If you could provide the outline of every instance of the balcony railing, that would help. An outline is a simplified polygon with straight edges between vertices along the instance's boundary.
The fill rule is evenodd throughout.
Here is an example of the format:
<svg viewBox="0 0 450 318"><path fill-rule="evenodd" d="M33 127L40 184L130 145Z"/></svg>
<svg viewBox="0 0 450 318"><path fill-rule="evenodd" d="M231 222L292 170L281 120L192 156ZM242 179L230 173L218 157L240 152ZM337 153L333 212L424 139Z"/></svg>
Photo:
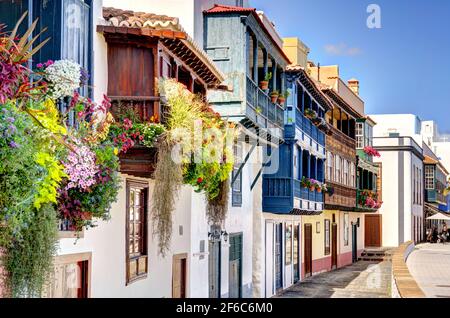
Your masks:
<svg viewBox="0 0 450 318"><path fill-rule="evenodd" d="M138 116L139 119L144 122L149 121L153 118L154 120L158 121L162 118L159 117L161 113L160 106L160 98L153 96L108 96L111 100L113 114L117 115L120 114L128 114L132 113Z"/></svg>
<svg viewBox="0 0 450 318"><path fill-rule="evenodd" d="M325 146L325 134L321 131L307 118L299 111L297 111L296 114L296 126L309 136L319 144L323 146Z"/></svg>
<svg viewBox="0 0 450 318"><path fill-rule="evenodd" d="M260 89L256 83L252 79L247 76L247 103L254 109L256 113L264 117L281 128L283 128L284 124L284 111L283 107L276 103L275 104L271 102L271 98L267 94L267 93Z"/></svg>
<svg viewBox="0 0 450 318"><path fill-rule="evenodd" d="M377 211L381 206L379 205L380 203L378 199L378 193L374 191L368 190L363 190L357 189L356 192L356 205L357 209L372 211ZM372 199L378 205L372 206L368 205L368 198Z"/></svg>
<svg viewBox="0 0 450 318"><path fill-rule="evenodd" d="M286 198L291 196L291 186L293 181L294 197L300 198L306 200L316 202L323 202L323 194L316 191L310 191L310 189L302 188L300 180L289 178L277 178L265 177L263 182L264 196L269 197Z"/></svg>

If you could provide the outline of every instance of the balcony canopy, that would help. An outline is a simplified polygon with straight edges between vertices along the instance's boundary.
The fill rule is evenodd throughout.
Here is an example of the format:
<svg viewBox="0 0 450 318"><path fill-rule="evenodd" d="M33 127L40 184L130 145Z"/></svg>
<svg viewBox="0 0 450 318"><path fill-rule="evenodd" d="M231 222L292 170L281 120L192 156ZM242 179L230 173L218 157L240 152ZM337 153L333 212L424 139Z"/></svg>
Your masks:
<svg viewBox="0 0 450 318"><path fill-rule="evenodd" d="M163 15L158 15L150 13L136 12L107 7L103 8L103 16L106 21L106 25L99 25L96 31L106 34L115 34L125 36L149 38L156 38L184 63L188 66L210 87L219 87L224 80L224 76L206 54L194 41L186 32L179 23L178 18L170 17Z"/></svg>

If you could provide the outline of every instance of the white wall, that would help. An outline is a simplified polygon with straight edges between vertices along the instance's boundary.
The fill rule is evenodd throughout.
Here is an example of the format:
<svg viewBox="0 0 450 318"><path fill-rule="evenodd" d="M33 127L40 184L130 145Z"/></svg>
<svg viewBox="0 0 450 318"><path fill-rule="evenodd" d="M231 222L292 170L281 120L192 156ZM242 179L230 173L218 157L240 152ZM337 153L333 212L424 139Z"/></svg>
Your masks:
<svg viewBox="0 0 450 318"><path fill-rule="evenodd" d="M413 216L419 217L423 217L423 199L421 204L414 203L413 196L413 184L414 166L418 167L423 172L423 161L412 152L408 151L395 151L394 149L390 151L380 151L381 158L374 158L374 162L382 162L382 192L383 204L379 211L382 215L382 240L383 246L394 247L402 243L414 239L412 230L413 226ZM382 142L387 140L380 140L374 139L374 147L383 146ZM403 203L403 218L399 219L400 203ZM399 222L403 222L403 239L401 236L399 230ZM399 169L402 169L403 180L399 180ZM404 158L403 165L399 165L400 155ZM422 181L423 185L423 178L421 175Z"/></svg>
<svg viewBox="0 0 450 318"><path fill-rule="evenodd" d="M398 191L399 186L398 173L398 152L380 152L381 156L380 158L374 158L374 162L382 162L382 192L383 204L379 211L382 216L382 242L383 246L392 247L398 246L399 239L398 236L398 228L399 224L398 215L399 206Z"/></svg>
<svg viewBox="0 0 450 318"><path fill-rule="evenodd" d="M421 123L417 116L412 114L385 114L381 115L368 115L378 124L373 127L373 137L389 137L389 133L398 133L402 136L407 136L411 137L420 145L422 145L422 136L420 135L421 129Z"/></svg>
<svg viewBox="0 0 450 318"><path fill-rule="evenodd" d="M150 180L122 175L122 187L117 201L111 209L111 220L98 222L98 227L84 231L84 237L79 239L60 239L58 255L63 255L87 252L92 252L91 297L172 297L172 255L188 253L188 297L207 297L208 293L208 263L207 258L200 260L193 255L198 252L200 240L207 240L207 231L203 230L190 231L194 219L198 227L206 230L206 225L204 208L197 203L204 200L201 195L194 193L190 186L184 186L178 198L176 205L176 210L173 217L173 232L171 248L167 256L163 258L157 254L157 239L151 235L152 223L150 219L149 224L148 251L149 258L148 265L148 277L126 286L125 248L126 240L125 232L126 226L126 196L125 185L126 179L140 180L149 182L149 206L151 206L151 197L154 182ZM179 226L183 226L183 235L179 235Z"/></svg>

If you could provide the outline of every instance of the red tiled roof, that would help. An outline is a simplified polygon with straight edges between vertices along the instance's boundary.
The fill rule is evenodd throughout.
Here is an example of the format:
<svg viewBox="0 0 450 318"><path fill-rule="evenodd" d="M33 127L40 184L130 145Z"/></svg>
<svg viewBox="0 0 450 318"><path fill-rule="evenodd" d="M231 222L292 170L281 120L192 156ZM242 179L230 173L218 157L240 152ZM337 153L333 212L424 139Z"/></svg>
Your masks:
<svg viewBox="0 0 450 318"><path fill-rule="evenodd" d="M187 33L180 24L178 18L142 12L137 12L109 7L103 7L103 17L106 21L106 25L98 25L97 30L104 33L117 33L126 34L129 32L134 35L151 36L161 38L162 43L170 50L182 60L196 72L201 74L203 80L211 85L218 85L224 81L224 76L214 63L209 57ZM194 58L189 54L183 54L189 51L193 53ZM136 32L130 32L131 29ZM126 33L123 29L127 29Z"/></svg>
<svg viewBox="0 0 450 318"><path fill-rule="evenodd" d="M269 31L262 21L257 12L256 8L248 8L235 6L231 6L215 4L212 8L204 11L205 14L226 13L245 13L249 15L252 14L260 26L272 41L275 46L288 63L291 64L290 59L283 50L278 44L271 36Z"/></svg>
<svg viewBox="0 0 450 318"><path fill-rule="evenodd" d="M221 13L232 12L236 13L241 12L256 12L256 8L247 8L235 6L231 6L215 4L213 8L204 11L207 13Z"/></svg>

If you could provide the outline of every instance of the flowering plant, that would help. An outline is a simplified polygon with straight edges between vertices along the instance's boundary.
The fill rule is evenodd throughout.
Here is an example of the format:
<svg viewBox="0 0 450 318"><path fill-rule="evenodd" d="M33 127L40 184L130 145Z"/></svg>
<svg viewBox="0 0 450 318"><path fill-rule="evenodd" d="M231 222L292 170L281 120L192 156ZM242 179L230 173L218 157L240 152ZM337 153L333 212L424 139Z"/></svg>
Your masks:
<svg viewBox="0 0 450 318"><path fill-rule="evenodd" d="M109 134L110 139L112 139L114 143L120 152L126 153L128 150L136 145L141 145L149 148L153 147L158 137L159 136L164 133L165 129L163 125L155 123L139 123L133 122L129 119L125 118L122 123L116 123L111 126Z"/></svg>
<svg viewBox="0 0 450 318"><path fill-rule="evenodd" d="M370 146L366 146L364 149L364 151L367 155L377 157L381 157L381 155L377 150Z"/></svg>
<svg viewBox="0 0 450 318"><path fill-rule="evenodd" d="M55 99L62 98L68 96L72 96L75 90L79 88L81 84L82 78L81 66L73 61L67 60L59 60L54 62L54 63L50 61L45 64L44 75L45 78L48 82L50 91L50 95ZM44 67L41 63L39 66Z"/></svg>
<svg viewBox="0 0 450 318"><path fill-rule="evenodd" d="M73 145L74 151L70 151L66 159L63 164L65 168L65 172L68 176L68 183L65 188L68 190L73 188L77 188L81 191L88 192L91 186L96 183L95 175L96 176L99 170L98 166L96 165L96 161L95 154L86 146L82 145L79 141L75 140L75 144Z"/></svg>
<svg viewBox="0 0 450 318"><path fill-rule="evenodd" d="M307 118L312 119L316 119L318 116L317 112L309 108L308 108L306 109L305 109L304 113Z"/></svg>

